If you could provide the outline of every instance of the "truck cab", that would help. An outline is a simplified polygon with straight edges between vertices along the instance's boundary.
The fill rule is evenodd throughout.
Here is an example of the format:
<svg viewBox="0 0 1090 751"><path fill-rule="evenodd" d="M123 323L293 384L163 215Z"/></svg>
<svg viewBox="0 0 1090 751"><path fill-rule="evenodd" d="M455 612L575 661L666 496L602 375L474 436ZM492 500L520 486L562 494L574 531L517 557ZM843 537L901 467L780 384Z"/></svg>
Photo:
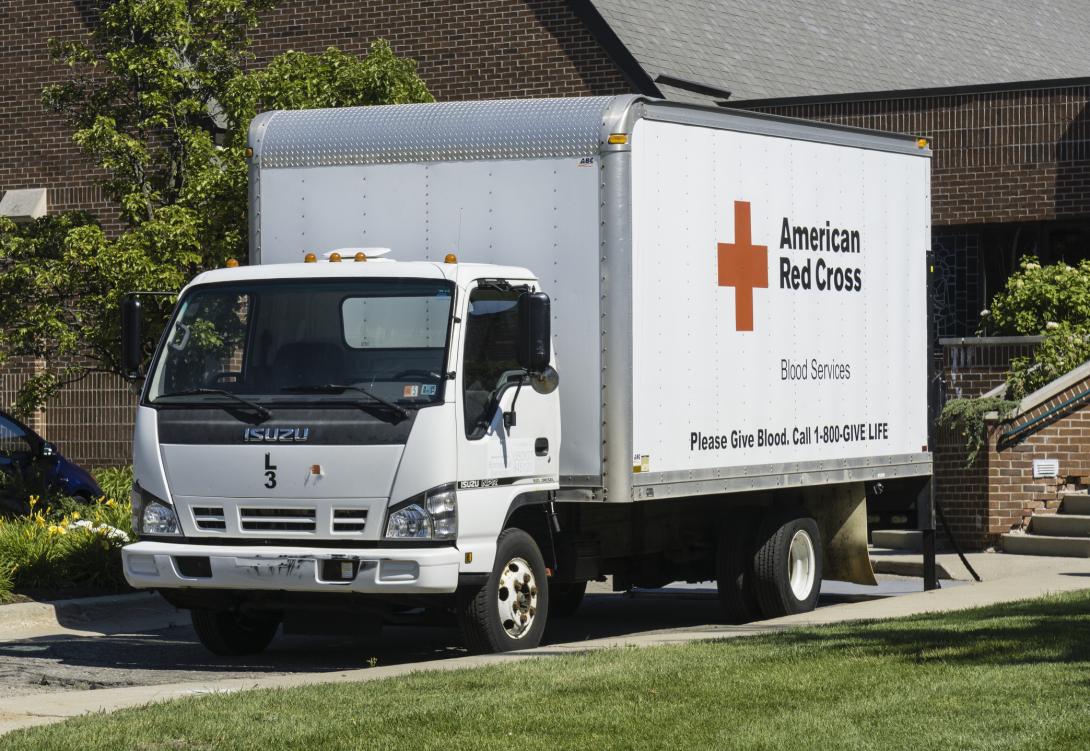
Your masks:
<svg viewBox="0 0 1090 751"><path fill-rule="evenodd" d="M364 611L386 617L421 604L455 606L459 587L470 602L495 571L498 546L510 586L469 623L469 640L490 651L537 641L545 617L545 565L539 546L528 536L501 538L504 523L521 504L541 506L559 486L560 399L549 340L548 300L530 270L469 263L396 262L350 249L300 263L232 268L203 273L185 289L148 370L136 418L134 524L141 540L123 550L125 573L132 586L159 589L170 601L193 610L198 636L216 653L235 653L262 650L287 612L333 594L332 609L351 610L360 600L336 595L366 595Z"/></svg>

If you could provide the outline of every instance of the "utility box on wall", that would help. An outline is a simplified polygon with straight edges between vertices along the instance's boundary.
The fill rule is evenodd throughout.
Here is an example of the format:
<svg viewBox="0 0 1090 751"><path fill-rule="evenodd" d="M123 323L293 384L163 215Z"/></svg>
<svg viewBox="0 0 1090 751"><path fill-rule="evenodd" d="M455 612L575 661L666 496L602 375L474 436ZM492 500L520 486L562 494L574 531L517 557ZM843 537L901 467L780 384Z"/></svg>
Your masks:
<svg viewBox="0 0 1090 751"><path fill-rule="evenodd" d="M43 188L33 188L29 189L15 189L6 191L0 202L0 215L7 217L18 223L27 223L44 216L48 211L47 189Z"/></svg>

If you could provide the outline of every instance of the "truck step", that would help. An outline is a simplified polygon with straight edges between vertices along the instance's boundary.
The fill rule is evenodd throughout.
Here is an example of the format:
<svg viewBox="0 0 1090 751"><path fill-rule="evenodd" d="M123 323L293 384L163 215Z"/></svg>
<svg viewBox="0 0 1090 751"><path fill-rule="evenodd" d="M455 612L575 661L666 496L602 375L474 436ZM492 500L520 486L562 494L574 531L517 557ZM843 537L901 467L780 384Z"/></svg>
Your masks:
<svg viewBox="0 0 1090 751"><path fill-rule="evenodd" d="M899 550L918 551L922 550L922 533L918 530L872 530L871 539L873 545L878 548L895 549Z"/></svg>
<svg viewBox="0 0 1090 751"><path fill-rule="evenodd" d="M1062 497L1062 503L1060 511L1062 514L1085 515L1090 515L1090 495L1083 493L1065 493Z"/></svg>
<svg viewBox="0 0 1090 751"><path fill-rule="evenodd" d="M1031 517L1030 528L1030 533L1034 535L1060 537L1090 537L1090 515L1082 515L1064 514L1035 515Z"/></svg>
<svg viewBox="0 0 1090 751"><path fill-rule="evenodd" d="M1071 557L1090 558L1090 538L1082 537L1054 537L1009 533L1002 535L1002 548L1005 553L1027 555Z"/></svg>

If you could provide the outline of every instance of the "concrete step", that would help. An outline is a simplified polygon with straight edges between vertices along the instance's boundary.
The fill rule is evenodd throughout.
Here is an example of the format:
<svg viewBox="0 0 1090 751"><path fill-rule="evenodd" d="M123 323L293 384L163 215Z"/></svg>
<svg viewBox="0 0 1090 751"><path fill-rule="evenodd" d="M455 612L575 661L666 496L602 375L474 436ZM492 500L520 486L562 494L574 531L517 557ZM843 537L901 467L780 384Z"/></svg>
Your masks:
<svg viewBox="0 0 1090 751"><path fill-rule="evenodd" d="M1064 514L1056 515L1049 514L1031 516L1030 533L1034 535L1061 537L1090 537L1090 515L1082 515Z"/></svg>
<svg viewBox="0 0 1090 751"><path fill-rule="evenodd" d="M922 547L922 533L918 530L873 530L871 534L871 541L874 546L880 548L915 551L920 551Z"/></svg>
<svg viewBox="0 0 1090 751"><path fill-rule="evenodd" d="M1065 493L1062 497L1062 502L1060 510L1061 514L1086 515L1090 515L1090 494L1080 493Z"/></svg>
<svg viewBox="0 0 1090 751"><path fill-rule="evenodd" d="M1010 533L1001 535L1001 543L1004 553L1028 555L1090 558L1090 538L1084 537L1057 537Z"/></svg>

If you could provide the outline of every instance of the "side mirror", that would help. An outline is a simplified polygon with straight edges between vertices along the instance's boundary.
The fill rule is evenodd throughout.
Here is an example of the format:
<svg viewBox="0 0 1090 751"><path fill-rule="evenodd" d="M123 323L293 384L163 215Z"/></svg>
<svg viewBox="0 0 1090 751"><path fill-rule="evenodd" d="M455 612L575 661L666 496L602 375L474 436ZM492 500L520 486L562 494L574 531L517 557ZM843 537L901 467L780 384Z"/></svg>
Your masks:
<svg viewBox="0 0 1090 751"><path fill-rule="evenodd" d="M530 374L542 373L549 365L551 358L551 328L550 299L548 295L542 292L530 293L522 293L518 300L518 333L517 352L518 364Z"/></svg>
<svg viewBox="0 0 1090 751"><path fill-rule="evenodd" d="M143 359L142 340L142 303L138 297L130 295L123 299L121 307L121 365L125 376L129 378L138 378L141 364Z"/></svg>

